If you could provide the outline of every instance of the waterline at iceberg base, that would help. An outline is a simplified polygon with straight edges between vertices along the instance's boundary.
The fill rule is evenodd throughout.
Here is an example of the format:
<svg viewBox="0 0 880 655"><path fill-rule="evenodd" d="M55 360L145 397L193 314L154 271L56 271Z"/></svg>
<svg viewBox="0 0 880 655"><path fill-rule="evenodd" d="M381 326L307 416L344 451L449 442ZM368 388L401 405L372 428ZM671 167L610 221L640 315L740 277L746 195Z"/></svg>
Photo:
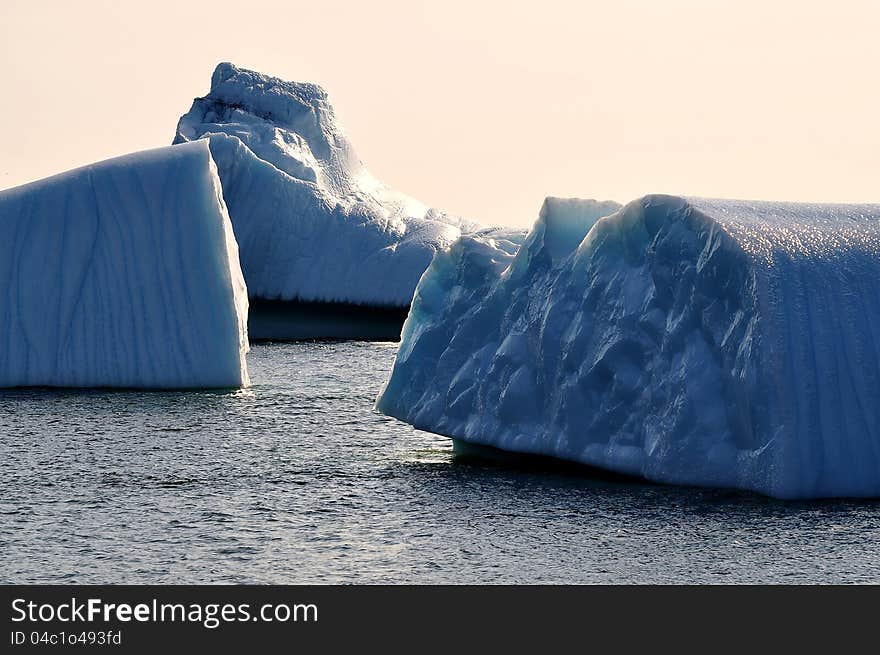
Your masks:
<svg viewBox="0 0 880 655"><path fill-rule="evenodd" d="M349 303L340 303L269 300L254 298L250 300L248 322L248 336L250 341L288 341L329 339L371 341L399 341L402 326L409 310L405 307L389 306L384 307Z"/></svg>
<svg viewBox="0 0 880 655"><path fill-rule="evenodd" d="M880 497L880 206L795 204L647 196L622 207L591 201L547 199L540 216L520 248L500 247L490 236L464 236L447 251L437 255L418 285L391 376L376 402L379 410L425 430L508 451L547 455L665 483L745 489L780 498Z"/></svg>

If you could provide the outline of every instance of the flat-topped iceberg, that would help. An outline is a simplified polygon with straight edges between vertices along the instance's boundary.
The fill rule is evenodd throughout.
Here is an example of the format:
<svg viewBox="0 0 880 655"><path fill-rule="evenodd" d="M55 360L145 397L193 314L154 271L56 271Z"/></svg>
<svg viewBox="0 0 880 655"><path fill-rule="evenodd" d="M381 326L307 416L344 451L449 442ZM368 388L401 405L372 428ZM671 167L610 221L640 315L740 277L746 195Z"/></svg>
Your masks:
<svg viewBox="0 0 880 655"><path fill-rule="evenodd" d="M247 294L239 263L237 247L207 143L202 142L150 150L98 163L0 193L0 359L0 386L128 387L149 388L231 388L248 384L245 354L247 347Z"/></svg>
<svg viewBox="0 0 880 655"><path fill-rule="evenodd" d="M240 249L242 266L251 298L264 300L333 303L374 307L407 308L417 283L436 251L449 245L461 234L462 222L381 185L363 166L338 124L325 92L314 84L289 82L221 63L213 74L209 94L196 100L179 122L174 143L208 138L222 183L224 195ZM267 334L251 334L262 337L283 328L276 324Z"/></svg>
<svg viewBox="0 0 880 655"><path fill-rule="evenodd" d="M602 203L548 200L538 221L517 253L487 236L469 236L437 256L419 284L391 376L377 401L378 408L419 428L509 451L548 455L666 483L747 489L779 498L880 497L880 205L821 205L694 199L650 195L618 209Z"/></svg>

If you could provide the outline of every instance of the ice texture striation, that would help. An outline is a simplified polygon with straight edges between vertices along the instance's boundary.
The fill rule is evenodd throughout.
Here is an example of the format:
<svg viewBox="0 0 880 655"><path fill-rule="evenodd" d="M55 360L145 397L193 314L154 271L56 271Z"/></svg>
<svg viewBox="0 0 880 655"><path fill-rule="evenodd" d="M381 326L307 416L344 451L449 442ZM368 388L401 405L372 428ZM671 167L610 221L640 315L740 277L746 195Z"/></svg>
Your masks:
<svg viewBox="0 0 880 655"><path fill-rule="evenodd" d="M98 163L0 193L0 386L132 387L145 388L229 388L247 385L247 294L238 259L237 248L216 172L206 142L150 150Z"/></svg>
<svg viewBox="0 0 880 655"><path fill-rule="evenodd" d="M880 496L880 206L795 204L647 196L618 209L590 201L547 200L536 224L518 251L487 236L463 238L436 258L419 283L390 379L377 400L378 409L423 429L511 451L548 455L667 483L746 489L781 498Z"/></svg>
<svg viewBox="0 0 880 655"><path fill-rule="evenodd" d="M208 138L222 181L223 191L240 248L242 266L251 298L354 303L364 305L406 307L410 304L415 286L436 251L447 246L472 226L383 186L365 169L339 126L325 92L314 84L289 82L222 63L214 70L209 95L195 99L191 109L179 121L174 143Z"/></svg>

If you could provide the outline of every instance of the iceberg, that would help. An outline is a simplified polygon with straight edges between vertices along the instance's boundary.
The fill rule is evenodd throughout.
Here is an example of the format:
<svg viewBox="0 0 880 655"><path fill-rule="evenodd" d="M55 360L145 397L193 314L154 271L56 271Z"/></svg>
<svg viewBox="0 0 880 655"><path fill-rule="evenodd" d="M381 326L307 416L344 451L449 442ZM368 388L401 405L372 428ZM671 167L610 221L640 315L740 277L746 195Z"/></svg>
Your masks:
<svg viewBox="0 0 880 655"><path fill-rule="evenodd" d="M487 235L466 236L437 256L419 283L391 375L376 402L380 412L465 443L565 459L658 482L748 490L779 498L880 497L880 205L827 205L703 199L653 195L622 206L590 201L548 199L528 236L515 249Z"/></svg>
<svg viewBox="0 0 880 655"><path fill-rule="evenodd" d="M238 259L238 252L213 161L205 141L136 153L98 163L5 191L0 196L0 386L120 387L133 388L233 388L247 385L247 292Z"/></svg>
<svg viewBox="0 0 880 655"><path fill-rule="evenodd" d="M251 300L251 338L280 338L352 336L377 330L397 339L417 282L435 253L475 226L385 187L367 171L339 126L325 92L315 84L288 82L221 62L212 76L210 93L194 100L191 110L179 120L174 143L207 139L217 164L225 198L240 250L242 267ZM359 316L366 316L372 327L352 322Z"/></svg>

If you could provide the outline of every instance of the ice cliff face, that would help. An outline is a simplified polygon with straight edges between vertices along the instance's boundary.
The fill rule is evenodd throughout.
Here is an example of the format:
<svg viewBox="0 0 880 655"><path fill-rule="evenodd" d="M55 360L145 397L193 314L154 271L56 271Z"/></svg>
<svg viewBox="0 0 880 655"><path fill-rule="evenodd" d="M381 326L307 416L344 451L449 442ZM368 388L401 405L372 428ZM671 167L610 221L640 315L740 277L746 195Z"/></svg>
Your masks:
<svg viewBox="0 0 880 655"><path fill-rule="evenodd" d="M215 70L208 96L197 98L178 124L175 143L208 138L223 185L223 191L241 251L242 266L252 298L338 302L401 307L409 306L416 283L435 253L473 227L381 185L363 166L337 123L325 92L317 85L284 81L223 63Z"/></svg>
<svg viewBox="0 0 880 655"><path fill-rule="evenodd" d="M0 387L37 386L160 388L237 387L248 384L245 356L247 349L247 293L239 265L237 248L218 179L206 142L150 150L98 163L0 193L0 355Z"/></svg>
<svg viewBox="0 0 880 655"><path fill-rule="evenodd" d="M880 206L787 204L648 196L620 208L596 202L548 200L521 249L483 234L461 239L449 250L437 256L419 284L390 380L378 399L378 408L419 428L512 451L550 455L662 482L748 489L777 497L880 496Z"/></svg>

